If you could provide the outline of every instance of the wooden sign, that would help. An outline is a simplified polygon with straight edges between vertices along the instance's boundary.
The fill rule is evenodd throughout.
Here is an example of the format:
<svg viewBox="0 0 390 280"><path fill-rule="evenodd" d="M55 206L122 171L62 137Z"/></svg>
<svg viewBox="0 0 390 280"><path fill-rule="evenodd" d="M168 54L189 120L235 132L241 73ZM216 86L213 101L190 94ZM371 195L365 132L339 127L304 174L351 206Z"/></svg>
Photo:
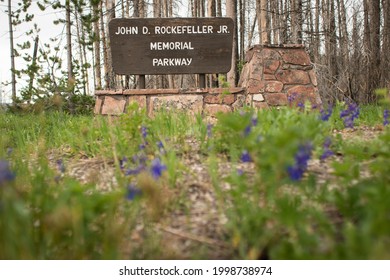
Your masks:
<svg viewBox="0 0 390 280"><path fill-rule="evenodd" d="M109 21L109 33L113 67L116 74L154 74L227 73L231 67L232 48L234 28L234 24L232 18L134 18L130 19L118 18Z"/></svg>

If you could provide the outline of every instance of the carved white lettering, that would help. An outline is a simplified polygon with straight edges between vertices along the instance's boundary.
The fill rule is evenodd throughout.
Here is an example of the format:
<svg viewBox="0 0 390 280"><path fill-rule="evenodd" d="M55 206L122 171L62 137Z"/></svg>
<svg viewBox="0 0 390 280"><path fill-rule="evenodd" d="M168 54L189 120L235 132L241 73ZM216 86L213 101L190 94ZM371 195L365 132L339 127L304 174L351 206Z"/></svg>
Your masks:
<svg viewBox="0 0 390 280"><path fill-rule="evenodd" d="M192 42L151 42L150 45L150 50L193 50Z"/></svg>
<svg viewBox="0 0 390 280"><path fill-rule="evenodd" d="M135 27L133 26L128 27L130 26L126 27L118 27L117 31L116 31L115 35L127 35L138 34L138 28L136 25Z"/></svg>
<svg viewBox="0 0 390 280"><path fill-rule="evenodd" d="M221 25L219 31L218 29L217 33L230 33L228 30L228 26L224 25Z"/></svg>
<svg viewBox="0 0 390 280"><path fill-rule="evenodd" d="M155 26L154 33L159 35L170 34L202 34L213 33L213 27L209 25L199 26L194 26L188 25L190 26Z"/></svg>
<svg viewBox="0 0 390 280"><path fill-rule="evenodd" d="M192 61L192 58L153 58L152 60L152 64L154 67L157 66L163 67L172 66L187 66L191 65Z"/></svg>

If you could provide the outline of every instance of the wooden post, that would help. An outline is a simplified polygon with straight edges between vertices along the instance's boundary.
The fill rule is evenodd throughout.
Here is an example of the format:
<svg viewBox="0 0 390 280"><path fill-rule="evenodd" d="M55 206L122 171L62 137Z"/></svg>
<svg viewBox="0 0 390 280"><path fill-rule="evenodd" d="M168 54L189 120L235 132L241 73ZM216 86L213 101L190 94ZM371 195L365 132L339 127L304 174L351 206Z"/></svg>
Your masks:
<svg viewBox="0 0 390 280"><path fill-rule="evenodd" d="M206 74L199 74L199 88L206 88Z"/></svg>
<svg viewBox="0 0 390 280"><path fill-rule="evenodd" d="M139 75L139 82L138 80L139 89L145 89L146 87L145 79L145 75Z"/></svg>

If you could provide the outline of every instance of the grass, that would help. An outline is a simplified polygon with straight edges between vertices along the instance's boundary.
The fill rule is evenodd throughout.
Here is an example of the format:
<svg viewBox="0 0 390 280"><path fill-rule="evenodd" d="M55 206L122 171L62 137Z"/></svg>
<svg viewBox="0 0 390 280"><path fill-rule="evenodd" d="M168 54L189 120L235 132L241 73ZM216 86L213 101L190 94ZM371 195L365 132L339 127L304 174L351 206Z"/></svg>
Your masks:
<svg viewBox="0 0 390 280"><path fill-rule="evenodd" d="M179 258L185 257L168 250L161 234L156 231L156 225L164 225L175 211L186 207L185 179L190 170L186 160L196 149L191 145L199 145L197 152L201 162L207 169L220 212L228 218L218 241L228 248L224 258L253 259L389 259L390 214L390 131L388 126L383 126L383 107L375 106L361 107L359 117L354 120L354 128L345 129L340 114L346 108L337 106L327 121L323 121L319 112L306 109L286 108L253 112L248 108L239 112L219 115L217 124L210 126L199 116L191 116L177 112L161 112L151 119L134 105L127 115L116 118L96 116L73 116L61 113L23 114L0 113L0 259L134 259ZM67 169L72 163L86 159L98 159L114 169L111 188L107 190L98 189L98 174L87 182L69 174ZM209 258L214 249L195 245L187 258ZM378 132L367 140L360 134L369 128ZM230 170L219 171L220 163L228 163ZM345 138L346 133L354 134L355 138ZM318 171L311 167L315 161ZM327 158L322 157L327 150Z"/></svg>

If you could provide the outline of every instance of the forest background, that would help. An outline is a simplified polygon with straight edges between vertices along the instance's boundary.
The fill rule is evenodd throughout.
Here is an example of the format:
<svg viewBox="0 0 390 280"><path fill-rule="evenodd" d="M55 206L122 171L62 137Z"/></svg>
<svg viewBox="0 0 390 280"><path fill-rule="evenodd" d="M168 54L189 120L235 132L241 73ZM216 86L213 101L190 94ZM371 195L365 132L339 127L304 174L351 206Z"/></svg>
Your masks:
<svg viewBox="0 0 390 280"><path fill-rule="evenodd" d="M114 74L111 63L107 24L114 17L232 17L236 24L233 47L232 68L225 78L231 87L237 84L241 68L245 61L245 51L254 44L304 44L315 66L319 82L320 95L325 102L332 103L339 101L353 101L361 104L372 103L376 101L374 89L388 87L390 79L389 67L390 59L386 52L390 49L390 0L274 0L191 0L185 1L171 0L1 0L0 5L1 10L2 34L0 34L2 56L6 56L4 49L9 48L11 61L9 65L1 65L3 82L0 89L1 102L18 101L27 102L55 95L69 96L76 95L93 95L95 89L104 88L135 88L137 84L137 76L119 76ZM196 87L198 83L196 75L158 75L146 77L147 88L178 88ZM218 86L219 79L214 75L207 75L207 86ZM9 30L5 29L7 20Z"/></svg>

